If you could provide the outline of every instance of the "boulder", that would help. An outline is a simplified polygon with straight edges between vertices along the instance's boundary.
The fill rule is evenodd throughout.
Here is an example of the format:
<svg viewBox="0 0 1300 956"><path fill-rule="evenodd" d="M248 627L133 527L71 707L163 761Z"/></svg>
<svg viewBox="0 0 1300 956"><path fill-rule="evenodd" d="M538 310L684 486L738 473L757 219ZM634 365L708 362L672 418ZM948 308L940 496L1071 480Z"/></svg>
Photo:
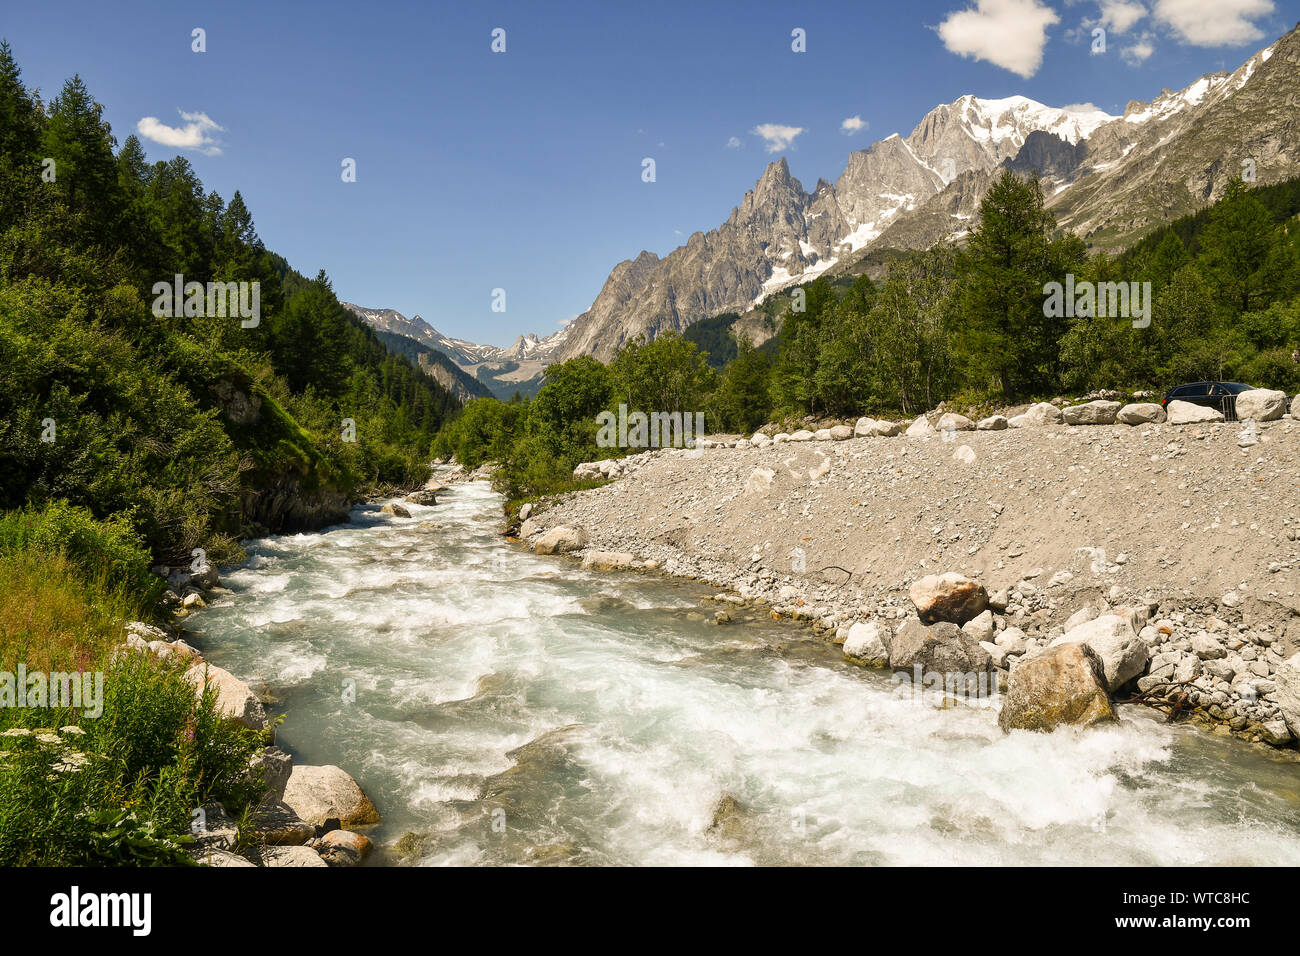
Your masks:
<svg viewBox="0 0 1300 956"><path fill-rule="evenodd" d="M1224 421L1224 415L1218 409L1210 408L1183 401L1175 400L1169 402L1166 410L1168 423L1172 425L1181 425Z"/></svg>
<svg viewBox="0 0 1300 956"><path fill-rule="evenodd" d="M789 435L789 441L794 442L804 442L814 440L814 432L804 429L800 429Z"/></svg>
<svg viewBox="0 0 1300 956"><path fill-rule="evenodd" d="M920 415L907 427L904 433L907 437L922 437L934 434L935 430L931 425L925 415Z"/></svg>
<svg viewBox="0 0 1300 956"><path fill-rule="evenodd" d="M1273 676L1275 687L1275 701L1287 727L1296 737L1300 737L1300 653L1296 653L1278 666Z"/></svg>
<svg viewBox="0 0 1300 956"><path fill-rule="evenodd" d="M1101 659L1087 644L1070 643L1055 646L1025 660L1011 672L998 721L1004 733L1016 729L1039 731L1050 731L1063 724L1085 726L1116 720Z"/></svg>
<svg viewBox="0 0 1300 956"><path fill-rule="evenodd" d="M1114 690L1143 672L1149 659L1149 650L1134 628L1131 616L1108 613L1076 626L1050 643L1049 648L1070 643L1085 644L1095 652L1102 662L1108 689Z"/></svg>
<svg viewBox="0 0 1300 956"><path fill-rule="evenodd" d="M627 552L587 551L582 560L581 567L585 570L605 571L620 570L631 568L635 556Z"/></svg>
<svg viewBox="0 0 1300 956"><path fill-rule="evenodd" d="M1165 412L1163 407L1155 403L1143 402L1124 405L1119 411L1116 416L1117 421L1124 424L1135 425L1158 423L1165 421Z"/></svg>
<svg viewBox="0 0 1300 956"><path fill-rule="evenodd" d="M195 844L188 847L187 851L200 866L219 867L255 867L256 865L247 859L227 850L212 846L208 846L201 844Z"/></svg>
<svg viewBox="0 0 1300 956"><path fill-rule="evenodd" d="M582 529L570 526L561 526L545 532L534 544L535 553L545 555L566 553L582 549L587 543L587 535Z"/></svg>
<svg viewBox="0 0 1300 956"><path fill-rule="evenodd" d="M928 627L916 618L908 618L889 643L889 666L896 671L914 672L919 666L921 674L935 673L944 675L945 685L955 680L960 683L961 675L987 673L992 673L995 669L989 654L954 624L943 621Z"/></svg>
<svg viewBox="0 0 1300 956"><path fill-rule="evenodd" d="M1004 415L996 414L980 420L976 425L976 429L980 431L989 431L1004 430L1008 428L1008 420Z"/></svg>
<svg viewBox="0 0 1300 956"><path fill-rule="evenodd" d="M843 652L846 657L873 667L886 667L889 663L889 648L891 636L887 628L874 621L864 622L853 623L843 643Z"/></svg>
<svg viewBox="0 0 1300 956"><path fill-rule="evenodd" d="M891 421L879 420L864 417L858 420L854 429L854 434L859 437L890 437L898 435L902 428L896 423Z"/></svg>
<svg viewBox="0 0 1300 956"><path fill-rule="evenodd" d="M1235 407L1237 418L1241 420L1252 419L1256 421L1272 421L1280 419L1287 412L1286 394L1281 391L1258 388L1239 393L1236 398Z"/></svg>
<svg viewBox="0 0 1300 956"><path fill-rule="evenodd" d="M1107 400L1096 400L1082 404L1068 407L1063 410L1063 421L1068 425L1106 425L1115 423L1117 414L1121 408L1121 403Z"/></svg>
<svg viewBox="0 0 1300 956"><path fill-rule="evenodd" d="M854 429L847 425L837 425L828 430L831 440L838 441L848 440L854 436Z"/></svg>
<svg viewBox="0 0 1300 956"><path fill-rule="evenodd" d="M1045 402L1041 402L1033 405L1025 412L1008 420L1009 427L1033 427L1061 423L1063 419L1062 411L1056 406Z"/></svg>
<svg viewBox="0 0 1300 956"><path fill-rule="evenodd" d="M978 643L993 641L995 628L992 611L987 609L961 626L962 631Z"/></svg>
<svg viewBox="0 0 1300 956"><path fill-rule="evenodd" d="M269 720L261 703L246 684L228 671L205 662L191 666L185 673L184 678L194 686L197 694L201 697L205 686L215 689L217 710L226 717L233 719L251 729L262 730L269 726Z"/></svg>
<svg viewBox="0 0 1300 956"><path fill-rule="evenodd" d="M316 827L303 820L293 809L281 802L275 802L257 808L251 818L251 822L261 842L268 845L302 845L315 837Z"/></svg>
<svg viewBox="0 0 1300 956"><path fill-rule="evenodd" d="M829 428L826 429L819 429L814 432L814 440L821 441L829 441L833 439Z"/></svg>
<svg viewBox="0 0 1300 956"><path fill-rule="evenodd" d="M921 622L928 624L940 621L961 625L983 612L989 605L988 594L982 585L955 572L948 572L941 575L928 575L915 582L909 590L909 597L916 608Z"/></svg>
<svg viewBox="0 0 1300 956"><path fill-rule="evenodd" d="M937 427L938 431L966 431L975 430L975 423L965 416L955 413L950 412L942 414L938 420Z"/></svg>
<svg viewBox="0 0 1300 956"><path fill-rule="evenodd" d="M298 765L294 767L286 788L283 802L303 820L314 826L320 826L333 817L344 827L376 823L380 820L378 811L353 778L339 767L331 765L317 766Z"/></svg>
<svg viewBox="0 0 1300 956"><path fill-rule="evenodd" d="M414 492L406 496L405 501L415 504L425 506L432 506L437 504L437 490L425 488Z"/></svg>
<svg viewBox="0 0 1300 956"><path fill-rule="evenodd" d="M1292 401L1290 413L1293 418L1300 420L1300 395L1297 395Z"/></svg>
<svg viewBox="0 0 1300 956"><path fill-rule="evenodd" d="M328 865L316 851L306 846L295 845L291 846L267 846L262 849L261 856L264 867L324 867Z"/></svg>
<svg viewBox="0 0 1300 956"><path fill-rule="evenodd" d="M1203 660L1214 660L1226 657L1227 651L1219 640L1207 632L1203 631L1193 635L1190 639L1190 647L1197 657Z"/></svg>
<svg viewBox="0 0 1300 956"><path fill-rule="evenodd" d="M1021 655L1028 649L1028 638L1024 631L1017 627L1012 626L1005 628L995 636L994 643L1005 650L1010 655Z"/></svg>
<svg viewBox="0 0 1300 956"><path fill-rule="evenodd" d="M774 469L756 467L747 480L743 490L746 496L755 497L766 497L770 492L775 474Z"/></svg>
<svg viewBox="0 0 1300 956"><path fill-rule="evenodd" d="M411 517L410 513L406 508L399 504L393 503L387 503L380 509L382 514L405 518Z"/></svg>
<svg viewBox="0 0 1300 956"><path fill-rule="evenodd" d="M313 848L329 866L350 866L359 865L369 854L373 848L373 844L365 835L348 830L338 829L325 834L313 844Z"/></svg>
<svg viewBox="0 0 1300 956"><path fill-rule="evenodd" d="M290 755L277 746L272 746L263 749L249 759L249 775L251 779L260 780L267 788L266 801L279 801L283 796L284 790L292 771L293 761Z"/></svg>
<svg viewBox="0 0 1300 956"><path fill-rule="evenodd" d="M543 530L542 525L538 519L530 517L522 522L519 533L521 538L526 539Z"/></svg>

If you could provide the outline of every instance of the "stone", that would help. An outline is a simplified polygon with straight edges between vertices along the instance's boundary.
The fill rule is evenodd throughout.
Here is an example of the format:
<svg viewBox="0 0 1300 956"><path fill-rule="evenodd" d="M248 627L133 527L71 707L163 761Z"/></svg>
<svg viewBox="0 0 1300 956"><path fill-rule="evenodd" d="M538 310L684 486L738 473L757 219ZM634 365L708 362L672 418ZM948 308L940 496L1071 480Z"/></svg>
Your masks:
<svg viewBox="0 0 1300 956"><path fill-rule="evenodd" d="M907 427L904 433L907 437L922 437L934 434L935 430L931 425L925 415L920 415Z"/></svg>
<svg viewBox="0 0 1300 956"><path fill-rule="evenodd" d="M1279 747L1287 745L1293 739L1293 735L1288 728L1284 720L1280 719L1275 719L1261 724L1259 728L1261 738L1270 745Z"/></svg>
<svg viewBox="0 0 1300 956"><path fill-rule="evenodd" d="M393 503L387 503L380 509L382 514L403 518L407 518L411 517L410 513L406 508L399 504Z"/></svg>
<svg viewBox="0 0 1300 956"><path fill-rule="evenodd" d="M534 517L530 517L521 524L520 529L520 537L526 539L543 530L540 520Z"/></svg>
<svg viewBox="0 0 1300 956"><path fill-rule="evenodd" d="M220 802L209 802L200 806L198 814L194 815L191 821L191 830L197 843L206 846L233 851L238 843L238 825Z"/></svg>
<svg viewBox="0 0 1300 956"><path fill-rule="evenodd" d="M829 428L826 429L818 429L813 434L813 439L817 441L829 441L833 439Z"/></svg>
<svg viewBox="0 0 1300 956"><path fill-rule="evenodd" d="M581 566L583 570L608 571L629 569L632 565L635 556L628 552L618 552L596 551L586 552L582 560Z"/></svg>
<svg viewBox="0 0 1300 956"><path fill-rule="evenodd" d="M1067 619L1064 625L1064 630L1067 632L1098 617L1098 610L1089 605L1078 610Z"/></svg>
<svg viewBox="0 0 1300 956"><path fill-rule="evenodd" d="M315 837L316 827L305 821L291 808L282 802L275 802L257 808L250 819L254 829L263 843L270 845L302 845Z"/></svg>
<svg viewBox="0 0 1300 956"><path fill-rule="evenodd" d="M373 848L373 843L365 835L344 829L337 829L327 833L313 843L313 848L322 859L330 866L357 866L369 855Z"/></svg>
<svg viewBox="0 0 1300 956"><path fill-rule="evenodd" d="M1190 637L1190 648L1201 660L1214 660L1226 657L1226 650L1217 638L1203 631Z"/></svg>
<svg viewBox="0 0 1300 956"><path fill-rule="evenodd" d="M1149 658L1148 646L1139 638L1130 617L1119 614L1107 614L1075 627L1050 643L1049 648L1069 643L1086 644L1096 653L1102 663L1108 688L1112 691L1143 673Z"/></svg>
<svg viewBox="0 0 1300 956"><path fill-rule="evenodd" d="M545 555L566 553L582 549L587 543L587 534L580 528L565 526L561 526L545 532L534 544L535 553Z"/></svg>
<svg viewBox="0 0 1300 956"><path fill-rule="evenodd" d="M1135 425L1159 423L1165 421L1165 410L1160 404L1149 403L1134 403L1123 406L1116 415L1116 420L1122 424Z"/></svg>
<svg viewBox="0 0 1300 956"><path fill-rule="evenodd" d="M994 622L991 610L986 609L961 626L962 631L978 643L992 641L994 636Z"/></svg>
<svg viewBox="0 0 1300 956"><path fill-rule="evenodd" d="M891 437L899 435L902 430L901 426L895 422L884 420L876 420L868 418L863 418L858 420L854 430L855 435L862 437Z"/></svg>
<svg viewBox="0 0 1300 956"><path fill-rule="evenodd" d="M965 416L955 413L950 412L940 415L936 428L940 431L966 431L975 430L975 423Z"/></svg>
<svg viewBox="0 0 1300 956"><path fill-rule="evenodd" d="M433 506L437 504L437 494L439 489L424 488L416 491L406 496L403 501L414 504L424 506Z"/></svg>
<svg viewBox="0 0 1300 956"><path fill-rule="evenodd" d="M987 592L982 585L956 572L948 572L941 575L928 575L915 582L909 590L909 597L916 608L922 623L929 624L944 621L959 625L964 624L985 610L989 603Z"/></svg>
<svg viewBox="0 0 1300 956"><path fill-rule="evenodd" d="M333 817L346 827L379 822L378 811L353 778L335 765L313 766L296 765L293 770L285 790L284 803L306 822L315 826L320 826Z"/></svg>
<svg viewBox="0 0 1300 956"><path fill-rule="evenodd" d="M774 469L756 467L747 480L744 489L744 495L751 497L766 497L770 492L775 474Z"/></svg>
<svg viewBox="0 0 1300 956"><path fill-rule="evenodd" d="M1278 666L1273 677L1275 688L1275 702L1287 727L1293 735L1300 737L1300 653L1297 653Z"/></svg>
<svg viewBox="0 0 1300 956"><path fill-rule="evenodd" d="M1235 401L1236 416L1240 420L1252 419L1261 422L1280 420L1287 410L1286 396L1284 392L1270 389L1257 388L1242 392L1237 395Z"/></svg>
<svg viewBox="0 0 1300 956"><path fill-rule="evenodd" d="M1068 643L1055 646L1024 660L1010 675L998 721L1004 733L1014 730L1050 731L1063 724L1084 727L1117 720L1101 659L1086 643Z"/></svg>
<svg viewBox="0 0 1300 956"><path fill-rule="evenodd" d="M218 847L195 844L186 849L199 865L213 867L255 867L256 865L245 858L227 850Z"/></svg>
<svg viewBox="0 0 1300 956"><path fill-rule="evenodd" d="M806 429L800 429L790 434L788 440L792 442L805 442L814 440L815 436L813 432Z"/></svg>
<svg viewBox="0 0 1300 956"><path fill-rule="evenodd" d="M1167 420L1170 425L1182 425L1224 421L1224 416L1222 412L1216 409L1178 400L1172 400L1167 407Z"/></svg>
<svg viewBox="0 0 1300 956"><path fill-rule="evenodd" d="M1115 423L1117 414L1121 408L1121 403L1113 401L1101 400L1094 400L1086 403L1065 408L1062 413L1065 424L1074 426L1085 425L1107 425Z"/></svg>
<svg viewBox="0 0 1300 956"><path fill-rule="evenodd" d="M1062 411L1056 406L1045 402L1041 402L1033 405L1025 412L1008 420L1009 426L1014 428L1023 427L1033 427L1061 423L1063 419Z"/></svg>
<svg viewBox="0 0 1300 956"><path fill-rule="evenodd" d="M886 628L874 621L864 622L859 621L853 624L850 628L843 644L843 652L846 657L873 667L886 667L889 663L889 647L892 637Z"/></svg>
<svg viewBox="0 0 1300 956"><path fill-rule="evenodd" d="M953 459L967 465L972 464L977 460L977 456L973 449L967 445L961 445L953 453Z"/></svg>
<svg viewBox="0 0 1300 956"><path fill-rule="evenodd" d="M1300 395L1297 395L1292 401L1290 413L1294 419L1300 420Z"/></svg>
<svg viewBox="0 0 1300 956"><path fill-rule="evenodd" d="M966 635L955 624L941 621L929 627L916 618L908 618L892 638L889 648L889 666L895 671L913 672L919 666L921 674L936 673L944 675L945 683L959 675L989 673L995 669L987 651Z"/></svg>
<svg viewBox="0 0 1300 956"><path fill-rule="evenodd" d="M191 666L183 676L195 687L196 695L202 696L205 686L215 689L217 710L224 716L237 721L250 729L263 730L269 726L269 720L261 703L246 684L224 669L205 662Z"/></svg>
<svg viewBox="0 0 1300 956"><path fill-rule="evenodd" d="M530 518L533 510L533 504L529 502L520 507L519 514L519 518L521 521L525 521Z"/></svg>
<svg viewBox="0 0 1300 956"><path fill-rule="evenodd" d="M249 770L251 779L259 779L267 788L266 801L279 801L282 797L293 767L293 758L279 747L272 746L263 749L249 759Z"/></svg>
<svg viewBox="0 0 1300 956"><path fill-rule="evenodd" d="M854 429L847 425L837 425L828 430L831 440L838 441L848 440L854 436Z"/></svg>
<svg viewBox="0 0 1300 956"><path fill-rule="evenodd" d="M1010 655L1017 655L1025 653L1028 648L1028 638L1024 631L1018 627L1009 626L995 636L994 642L1001 647Z"/></svg>
<svg viewBox="0 0 1300 956"><path fill-rule="evenodd" d="M980 420L976 425L976 429L980 431L992 431L1005 430L1009 427L1007 418L999 413Z"/></svg>
<svg viewBox="0 0 1300 956"><path fill-rule="evenodd" d="M306 846L295 845L291 846L267 846L262 849L261 854L263 864L267 867L324 867L328 865L316 851Z"/></svg>

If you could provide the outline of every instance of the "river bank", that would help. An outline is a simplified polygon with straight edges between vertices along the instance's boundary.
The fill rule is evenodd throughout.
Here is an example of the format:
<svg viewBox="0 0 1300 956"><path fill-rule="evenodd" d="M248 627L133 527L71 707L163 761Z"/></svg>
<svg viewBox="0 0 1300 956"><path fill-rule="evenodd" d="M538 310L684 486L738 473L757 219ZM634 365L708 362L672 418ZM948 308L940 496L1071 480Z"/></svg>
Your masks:
<svg viewBox="0 0 1300 956"><path fill-rule="evenodd" d="M1295 655L1300 651L1300 610L1295 583L1300 574L1300 512L1296 508L1297 424L1289 417L1244 431L1242 425L1041 426L1000 431L942 432L928 422L905 435L783 442L756 447L747 441L648 452L623 460L611 484L538 504L516 530L524 541L613 567L651 568L725 588L724 600L760 603L843 641L854 622L874 622L893 630L915 610L907 591L925 575L954 571L985 584L994 604L984 641L1003 674L1089 619L1132 609L1144 649L1136 681L1124 691L1168 711L1176 683L1180 714L1293 755L1297 728Z"/></svg>

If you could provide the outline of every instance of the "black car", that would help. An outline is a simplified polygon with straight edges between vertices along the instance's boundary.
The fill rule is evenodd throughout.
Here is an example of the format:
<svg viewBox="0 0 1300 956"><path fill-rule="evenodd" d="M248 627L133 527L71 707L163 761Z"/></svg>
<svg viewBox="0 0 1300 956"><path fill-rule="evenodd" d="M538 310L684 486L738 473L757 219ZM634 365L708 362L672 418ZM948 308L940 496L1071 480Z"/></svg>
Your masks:
<svg viewBox="0 0 1300 956"><path fill-rule="evenodd" d="M1173 387L1165 395L1162 404L1166 409L1170 401L1178 400L1216 409L1222 412L1227 421L1237 421L1235 408L1236 396L1242 392L1251 390L1253 386L1232 382L1206 382L1186 383Z"/></svg>

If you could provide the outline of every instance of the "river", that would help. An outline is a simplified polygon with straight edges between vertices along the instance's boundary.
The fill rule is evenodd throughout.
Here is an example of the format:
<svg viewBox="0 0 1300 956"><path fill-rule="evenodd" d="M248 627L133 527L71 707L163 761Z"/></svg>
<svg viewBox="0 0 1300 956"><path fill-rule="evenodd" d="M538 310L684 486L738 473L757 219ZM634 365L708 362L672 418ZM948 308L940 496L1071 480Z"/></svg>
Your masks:
<svg viewBox="0 0 1300 956"><path fill-rule="evenodd" d="M647 574L584 573L572 561L517 551L499 535L501 499L481 483L457 485L436 507L409 506L411 519L382 515L376 505L355 507L351 523L318 533L272 537L249 543L247 563L223 576L230 593L190 620L196 642L212 661L269 690L286 716L278 740L302 764L338 764L357 778L384 816L372 833L382 862L461 865L569 862L583 864L1160 864L1300 865L1300 766L1136 707L1124 707L1119 725L1078 732L1002 734L993 709L964 705L942 709L898 691L887 674L855 667L810 630L769 620L760 609L732 609L734 623L718 626L703 586Z"/></svg>

